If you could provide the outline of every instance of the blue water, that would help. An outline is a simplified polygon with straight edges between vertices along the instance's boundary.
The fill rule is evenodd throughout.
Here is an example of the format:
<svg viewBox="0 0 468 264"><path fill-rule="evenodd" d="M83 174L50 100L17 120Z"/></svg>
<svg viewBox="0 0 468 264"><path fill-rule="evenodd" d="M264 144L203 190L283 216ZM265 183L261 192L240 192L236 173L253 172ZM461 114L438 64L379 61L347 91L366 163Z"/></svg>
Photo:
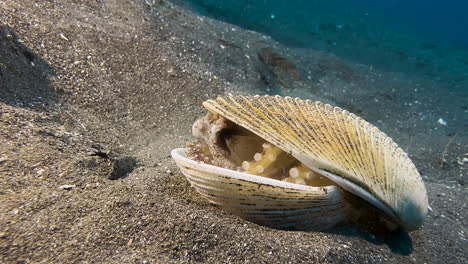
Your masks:
<svg viewBox="0 0 468 264"><path fill-rule="evenodd" d="M365 0L355 0L350 2L354 2L370 13L373 20L393 26L395 30L412 33L420 37L424 36L435 42L446 44L462 48L468 48L468 1L464 0L447 0L443 1L431 0L414 0L410 1L398 0L379 1Z"/></svg>
<svg viewBox="0 0 468 264"><path fill-rule="evenodd" d="M410 1L398 0L293 0L288 1L280 0L228 0L224 1L212 0L188 0L203 13L249 28L267 32L281 40L280 36L286 34L281 29L289 29L293 33L304 33L313 29L314 24L319 20L329 20L338 23L349 18L353 18L372 25L379 25L393 28L402 32L416 34L420 37L427 38L432 41L464 48L468 48L468 0L447 0L443 1L431 0L414 0ZM299 35L295 38L299 39L304 36Z"/></svg>
<svg viewBox="0 0 468 264"><path fill-rule="evenodd" d="M468 0L448 0L444 1L428 0L414 0L410 1L396 0L379 1L374 0L226 0L187 0L198 13L240 26L244 28L264 33L286 46L300 48L310 48L326 51L347 59L393 71L417 73L438 78L454 79L454 75L465 79L468 74Z"/></svg>

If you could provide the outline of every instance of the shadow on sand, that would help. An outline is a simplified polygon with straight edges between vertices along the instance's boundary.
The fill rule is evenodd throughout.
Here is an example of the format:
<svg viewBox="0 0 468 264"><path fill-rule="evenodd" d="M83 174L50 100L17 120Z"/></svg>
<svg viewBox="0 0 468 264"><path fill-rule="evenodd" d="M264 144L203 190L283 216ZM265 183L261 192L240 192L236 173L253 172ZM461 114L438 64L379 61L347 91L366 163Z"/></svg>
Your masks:
<svg viewBox="0 0 468 264"><path fill-rule="evenodd" d="M51 66L37 55L31 49L24 45L20 37L10 28L0 24L0 101L13 106L40 109L57 102L59 97L56 90L50 86L49 78L55 75L55 72Z"/></svg>
<svg viewBox="0 0 468 264"><path fill-rule="evenodd" d="M375 224L375 223L365 225L361 223L355 224L357 223L346 222L338 225L330 229L321 231L307 229L307 230L292 228L282 228L275 226L268 226L268 227L279 230L291 231L314 232L318 232L338 235L362 239L376 245L386 245L393 253L407 256L413 252L413 247L411 238L407 232L399 228L393 231L386 228L384 223ZM258 223L256 224L263 225Z"/></svg>
<svg viewBox="0 0 468 264"><path fill-rule="evenodd" d="M413 246L411 238L407 232L403 230L399 229L391 231L384 227L373 227L367 226L367 227L350 224L343 224L338 226L325 232L346 236L357 237L365 240L371 243L378 245L385 245L394 253L402 255L407 255L411 254L413 250Z"/></svg>

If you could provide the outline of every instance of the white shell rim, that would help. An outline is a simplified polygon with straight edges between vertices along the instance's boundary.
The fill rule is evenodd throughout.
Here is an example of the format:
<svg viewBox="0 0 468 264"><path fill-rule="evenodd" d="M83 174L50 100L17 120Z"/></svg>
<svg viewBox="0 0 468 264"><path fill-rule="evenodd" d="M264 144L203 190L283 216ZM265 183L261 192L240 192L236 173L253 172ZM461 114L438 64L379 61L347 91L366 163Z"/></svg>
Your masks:
<svg viewBox="0 0 468 264"><path fill-rule="evenodd" d="M193 167L198 167L202 166L208 169L214 173L231 177L237 179L250 182L289 189L301 190L320 191L326 190L329 191L339 187L333 186L328 186L316 187L310 186L291 183L269 178L250 174L232 170L200 162L187 158L184 148L176 148L171 151L171 155L174 160L178 162L181 161Z"/></svg>

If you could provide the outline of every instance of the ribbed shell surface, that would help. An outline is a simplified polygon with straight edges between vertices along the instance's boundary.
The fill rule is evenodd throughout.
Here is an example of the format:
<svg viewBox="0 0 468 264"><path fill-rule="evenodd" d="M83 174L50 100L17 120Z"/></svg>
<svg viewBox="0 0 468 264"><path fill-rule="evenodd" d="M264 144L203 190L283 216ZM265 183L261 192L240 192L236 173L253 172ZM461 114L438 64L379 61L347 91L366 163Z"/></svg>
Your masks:
<svg viewBox="0 0 468 264"><path fill-rule="evenodd" d="M300 230L324 230L346 220L347 216L347 208L344 201L342 192L337 186L313 187L289 183L217 167L191 160L186 157L183 149L173 149L172 157L191 184L204 198L224 209L255 223L277 228Z"/></svg>
<svg viewBox="0 0 468 264"><path fill-rule="evenodd" d="M291 154L310 167L328 176L344 188L369 201L383 210L407 230L413 230L420 226L427 213L428 202L425 188L419 173L407 155L396 143L377 128L364 120L342 109L318 102L277 96L237 96L205 101L203 105L211 112L219 114L256 134L271 143Z"/></svg>

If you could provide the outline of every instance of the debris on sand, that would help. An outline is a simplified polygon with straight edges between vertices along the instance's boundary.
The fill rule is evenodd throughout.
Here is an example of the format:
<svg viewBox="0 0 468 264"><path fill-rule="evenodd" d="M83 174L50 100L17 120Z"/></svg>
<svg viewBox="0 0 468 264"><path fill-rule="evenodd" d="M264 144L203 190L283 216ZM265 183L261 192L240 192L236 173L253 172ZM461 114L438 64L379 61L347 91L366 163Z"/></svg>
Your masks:
<svg viewBox="0 0 468 264"><path fill-rule="evenodd" d="M59 189L66 190L71 190L75 188L77 186L75 185L62 185L58 187Z"/></svg>

